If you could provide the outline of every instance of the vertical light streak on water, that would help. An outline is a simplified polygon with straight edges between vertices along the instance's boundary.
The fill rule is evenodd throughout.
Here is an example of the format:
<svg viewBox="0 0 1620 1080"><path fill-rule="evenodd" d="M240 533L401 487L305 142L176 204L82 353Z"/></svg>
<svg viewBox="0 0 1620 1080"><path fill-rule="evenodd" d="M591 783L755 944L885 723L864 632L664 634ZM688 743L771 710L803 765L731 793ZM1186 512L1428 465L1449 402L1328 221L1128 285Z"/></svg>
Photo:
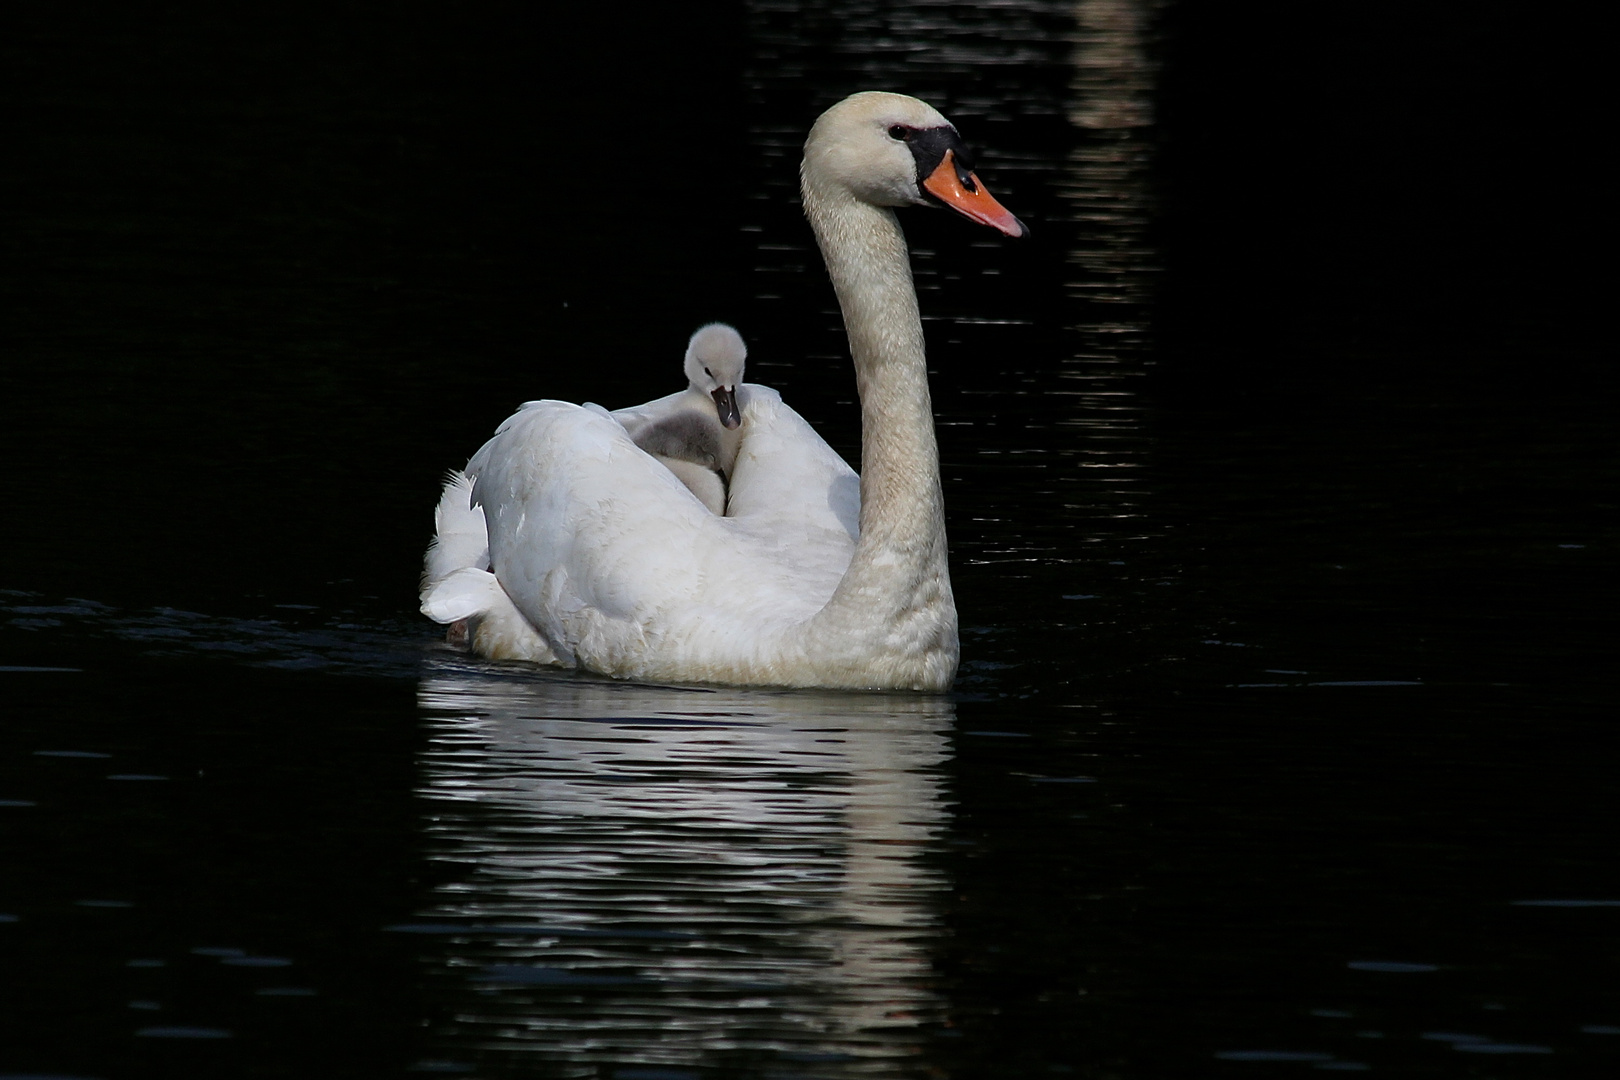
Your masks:
<svg viewBox="0 0 1620 1080"><path fill-rule="evenodd" d="M1074 409L1060 424L1084 432L1077 468L1068 478L1080 490L1070 509L1114 519L1140 518L1148 448L1139 386L1151 360L1148 319L1159 258L1149 239L1153 115L1151 98L1156 72L1145 48L1154 6L1151 0L1077 0L1067 116L1077 133L1057 195L1066 203L1073 230L1065 288L1075 320L1068 328L1074 339L1054 393L1074 397Z"/></svg>
<svg viewBox="0 0 1620 1080"><path fill-rule="evenodd" d="M835 1075L906 1075L919 1050L919 1025L940 1020L928 949L938 933L941 876L921 859L946 823L939 773L953 711L948 700L911 696L669 689L557 677L516 678L447 671L423 682L418 699L431 720L421 793L428 811L426 847L451 876L421 913L425 961L452 1015L434 1035L441 1053L507 1051L587 1070L625 1064L712 1068L762 1062L784 1077L837 1065Z"/></svg>

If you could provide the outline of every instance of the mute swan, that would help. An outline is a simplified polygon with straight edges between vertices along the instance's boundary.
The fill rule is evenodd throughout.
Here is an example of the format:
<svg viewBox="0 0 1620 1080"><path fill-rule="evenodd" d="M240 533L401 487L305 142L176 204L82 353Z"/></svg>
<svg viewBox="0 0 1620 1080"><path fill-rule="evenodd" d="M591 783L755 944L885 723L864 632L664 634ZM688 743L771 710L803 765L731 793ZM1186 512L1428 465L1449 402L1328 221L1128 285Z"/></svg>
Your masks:
<svg viewBox="0 0 1620 1080"><path fill-rule="evenodd" d="M683 365L689 380L688 390L639 406L615 411L612 415L630 434L635 444L667 467L715 514L725 513L726 493L740 441L741 414L738 396L747 352L739 332L724 323L711 323L691 335Z"/></svg>
<svg viewBox="0 0 1620 1080"><path fill-rule="evenodd" d="M812 687L943 690L951 686L958 658L957 622L948 571L942 497L921 326L905 243L893 207L940 204L1016 238L1028 230L981 187L954 128L935 109L911 97L870 91L852 96L821 114L807 138L801 176L804 206L838 296L850 341L862 412L862 469L857 500L854 474L772 390L749 385L728 517L716 517L691 498L674 475L643 453L605 410L553 401L528 402L446 485L424 582L423 611L440 622L472 619L472 646L483 655L553 662L623 678Z"/></svg>

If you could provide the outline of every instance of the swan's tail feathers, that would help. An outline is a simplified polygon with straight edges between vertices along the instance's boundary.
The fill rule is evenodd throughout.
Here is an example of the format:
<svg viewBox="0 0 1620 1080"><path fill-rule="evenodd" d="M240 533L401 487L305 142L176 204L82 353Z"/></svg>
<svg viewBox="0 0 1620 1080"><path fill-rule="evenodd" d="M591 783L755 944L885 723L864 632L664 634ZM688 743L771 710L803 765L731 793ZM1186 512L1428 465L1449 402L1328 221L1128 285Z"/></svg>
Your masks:
<svg viewBox="0 0 1620 1080"><path fill-rule="evenodd" d="M473 568L464 568L453 572L423 592L421 611L437 623L446 624L481 616L504 600L510 604L494 575L485 570Z"/></svg>
<svg viewBox="0 0 1620 1080"><path fill-rule="evenodd" d="M438 623L452 625L452 641L468 644L477 654L493 659L520 659L538 663L558 663L557 658L543 637L518 610L493 574L473 566L455 570L423 590L421 611Z"/></svg>
<svg viewBox="0 0 1620 1080"><path fill-rule="evenodd" d="M460 470L451 470L447 475L445 485L435 511L436 535L426 554L422 588L424 602L429 591L456 571L468 568L487 570L490 566L486 521L483 508L472 503L473 479Z"/></svg>

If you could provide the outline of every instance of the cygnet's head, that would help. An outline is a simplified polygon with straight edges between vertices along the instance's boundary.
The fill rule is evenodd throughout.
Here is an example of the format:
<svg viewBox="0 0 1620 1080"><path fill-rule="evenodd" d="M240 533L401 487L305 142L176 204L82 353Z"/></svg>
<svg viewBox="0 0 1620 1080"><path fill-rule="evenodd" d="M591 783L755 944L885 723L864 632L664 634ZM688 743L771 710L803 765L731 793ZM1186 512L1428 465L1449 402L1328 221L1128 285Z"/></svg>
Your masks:
<svg viewBox="0 0 1620 1080"><path fill-rule="evenodd" d="M721 323L712 323L702 327L692 335L685 356L684 367L692 389L711 396L715 402L718 418L726 429L736 429L741 420L736 394L737 386L742 382L747 351L741 335L731 326Z"/></svg>
<svg viewBox="0 0 1620 1080"><path fill-rule="evenodd" d="M1013 237L1026 236L1029 229L989 194L973 171L972 160L957 131L937 110L917 99L894 93L864 92L850 96L820 115L806 140L802 177L807 209L843 191L870 205L889 207L916 205L944 206Z"/></svg>

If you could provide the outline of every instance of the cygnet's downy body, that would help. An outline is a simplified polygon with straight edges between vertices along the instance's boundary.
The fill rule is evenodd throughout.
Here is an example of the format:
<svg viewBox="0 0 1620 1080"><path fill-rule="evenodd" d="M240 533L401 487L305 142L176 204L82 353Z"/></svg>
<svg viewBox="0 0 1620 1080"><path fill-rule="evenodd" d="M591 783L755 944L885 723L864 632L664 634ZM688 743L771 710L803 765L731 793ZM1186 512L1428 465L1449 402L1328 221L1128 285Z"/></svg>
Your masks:
<svg viewBox="0 0 1620 1080"><path fill-rule="evenodd" d="M739 333L729 325L714 322L699 329L690 339L683 367L690 383L686 391L614 414L638 446L668 468L715 515L725 514L728 488L741 440L741 405L739 397L747 350Z"/></svg>

